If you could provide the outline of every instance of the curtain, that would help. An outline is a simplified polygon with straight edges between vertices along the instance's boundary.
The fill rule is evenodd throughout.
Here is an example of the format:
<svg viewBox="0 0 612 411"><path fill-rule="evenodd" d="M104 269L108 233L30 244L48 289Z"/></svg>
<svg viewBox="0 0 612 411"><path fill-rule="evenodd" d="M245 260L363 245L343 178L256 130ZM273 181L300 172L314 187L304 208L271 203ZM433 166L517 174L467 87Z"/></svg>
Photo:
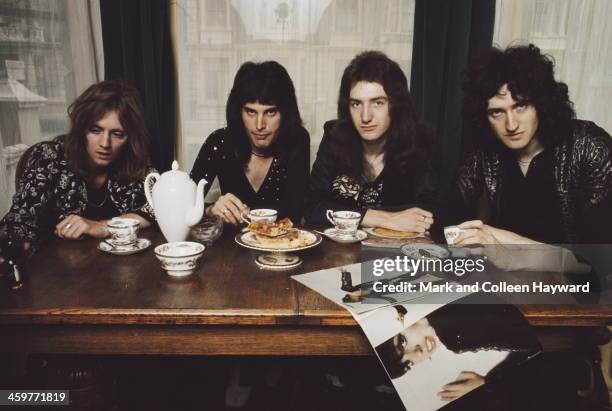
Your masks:
<svg viewBox="0 0 612 411"><path fill-rule="evenodd" d="M612 28L609 21L612 14L612 1L606 0L498 0L498 9L496 15L494 42L502 48L512 44L522 44L535 43L543 52L555 58L555 74L557 79L568 84L571 99L574 103L578 118L594 121L609 132L612 132L612 118L609 106L612 96Z"/></svg>
<svg viewBox="0 0 612 411"><path fill-rule="evenodd" d="M0 12L0 213L9 209L10 198L14 192L15 169L21 155L30 146L38 142L50 139L67 131L68 125L66 109L76 96L91 84L101 79L99 75L103 61L100 42L101 37L99 24L100 16L96 0L80 1L61 0L31 1L19 0L2 3Z"/></svg>
<svg viewBox="0 0 612 411"><path fill-rule="evenodd" d="M105 62L105 79L122 79L131 83L139 89L143 101L146 123L152 139L151 153L153 165L159 170L168 170L175 156L175 83L174 66L169 25L169 2L165 0L100 0Z"/></svg>
<svg viewBox="0 0 612 411"><path fill-rule="evenodd" d="M444 174L449 174L458 161L463 146L470 146L468 136L463 140L461 112L462 98L461 88L463 72L471 57L480 50L491 46L495 11L495 0L417 0L415 9L414 40L412 63L411 92L418 110L422 113L425 123L434 130L442 150L442 155L448 167ZM448 179L449 175L443 175L444 179Z"/></svg>

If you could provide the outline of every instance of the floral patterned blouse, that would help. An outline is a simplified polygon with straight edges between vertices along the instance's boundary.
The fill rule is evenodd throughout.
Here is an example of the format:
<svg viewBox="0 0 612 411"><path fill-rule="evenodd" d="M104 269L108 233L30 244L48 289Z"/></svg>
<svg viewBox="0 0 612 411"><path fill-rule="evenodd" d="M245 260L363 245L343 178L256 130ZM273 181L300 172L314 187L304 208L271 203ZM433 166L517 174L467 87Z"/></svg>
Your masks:
<svg viewBox="0 0 612 411"><path fill-rule="evenodd" d="M9 234L15 238L31 242L34 250L42 240L51 236L57 223L71 214L83 215L88 206L87 189L85 181L73 172L64 156L64 144L61 138L52 141L39 143L34 147L28 160L14 196L11 208L0 222L0 238L4 238ZM135 213L150 221L154 221L153 211L147 203L144 193L144 181L136 181L125 184L114 180L111 176L108 180L108 189L109 197L119 214Z"/></svg>

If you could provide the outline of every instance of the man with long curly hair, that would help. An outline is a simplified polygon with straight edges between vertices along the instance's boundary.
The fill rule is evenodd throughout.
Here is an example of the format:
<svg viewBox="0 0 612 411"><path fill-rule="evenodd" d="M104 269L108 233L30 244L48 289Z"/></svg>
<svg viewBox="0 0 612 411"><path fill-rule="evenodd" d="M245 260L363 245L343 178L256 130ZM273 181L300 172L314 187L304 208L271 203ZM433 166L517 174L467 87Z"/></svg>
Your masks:
<svg viewBox="0 0 612 411"><path fill-rule="evenodd" d="M510 47L503 51L495 48L489 50L474 64L467 69L464 85L463 115L466 126L477 145L477 149L463 160L447 206L454 222L465 221L459 227L467 229L456 241L457 245L480 244L585 243L609 243L612 235L612 141L606 131L589 121L577 120L566 84L554 80L554 62L534 45ZM482 199L486 199L489 213L489 224L476 220L477 208Z"/></svg>

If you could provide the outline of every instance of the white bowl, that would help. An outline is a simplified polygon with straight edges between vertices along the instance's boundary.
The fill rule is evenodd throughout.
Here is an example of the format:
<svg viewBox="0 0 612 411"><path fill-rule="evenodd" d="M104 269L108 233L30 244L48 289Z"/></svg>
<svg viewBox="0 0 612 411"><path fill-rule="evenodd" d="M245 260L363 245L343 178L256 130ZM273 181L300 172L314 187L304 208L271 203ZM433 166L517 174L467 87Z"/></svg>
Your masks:
<svg viewBox="0 0 612 411"><path fill-rule="evenodd" d="M154 250L156 257L160 260L162 268L171 276L180 277L190 275L196 267L198 259L200 258L206 246L199 243L183 241L181 242L173 242L167 243L157 246Z"/></svg>

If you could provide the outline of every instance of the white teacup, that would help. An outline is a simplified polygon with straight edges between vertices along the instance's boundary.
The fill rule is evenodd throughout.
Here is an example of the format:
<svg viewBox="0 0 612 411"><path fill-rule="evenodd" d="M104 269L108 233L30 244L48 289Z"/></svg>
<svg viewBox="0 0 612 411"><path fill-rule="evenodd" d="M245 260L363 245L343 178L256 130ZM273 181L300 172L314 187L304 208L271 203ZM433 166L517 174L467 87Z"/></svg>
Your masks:
<svg viewBox="0 0 612 411"><path fill-rule="evenodd" d="M137 241L137 235L139 228L139 221L135 219L116 217L107 222L107 227L111 236L111 240L113 244L119 246L132 244Z"/></svg>
<svg viewBox="0 0 612 411"><path fill-rule="evenodd" d="M454 245L456 239L462 234L468 231L468 230L461 228L457 226L448 226L444 228L444 233L446 241L448 245Z"/></svg>
<svg viewBox="0 0 612 411"><path fill-rule="evenodd" d="M271 209L253 209L247 215L243 215L243 219L248 223L253 222L267 222L274 223L277 219L278 214L277 210Z"/></svg>
<svg viewBox="0 0 612 411"><path fill-rule="evenodd" d="M358 229L361 218L361 214L357 212L353 211L339 211L327 210L326 215L327 219L333 224L336 229L338 234L344 236L355 236Z"/></svg>

